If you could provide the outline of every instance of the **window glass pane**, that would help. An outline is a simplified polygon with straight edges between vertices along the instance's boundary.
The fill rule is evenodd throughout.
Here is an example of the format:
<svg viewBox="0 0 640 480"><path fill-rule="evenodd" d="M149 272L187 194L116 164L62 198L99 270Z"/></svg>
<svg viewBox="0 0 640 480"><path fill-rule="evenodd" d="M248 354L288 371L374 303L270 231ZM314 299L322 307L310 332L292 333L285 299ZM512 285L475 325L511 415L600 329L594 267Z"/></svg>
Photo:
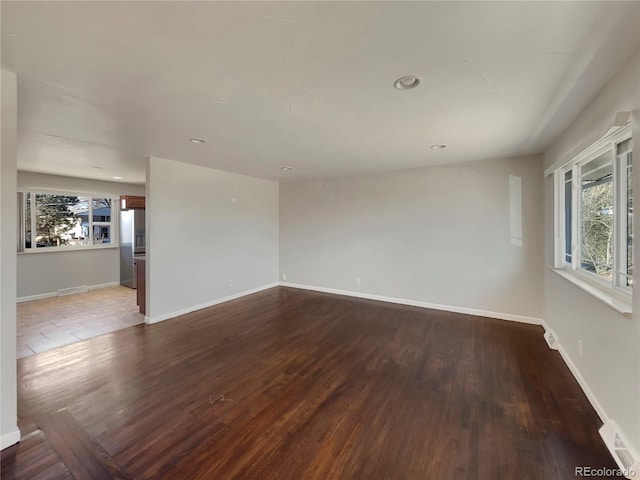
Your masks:
<svg viewBox="0 0 640 480"><path fill-rule="evenodd" d="M46 194L36 194L36 244L38 248L88 244L88 235L84 235L83 225L88 219L89 198L68 195ZM86 234L88 232L88 224Z"/></svg>
<svg viewBox="0 0 640 480"><path fill-rule="evenodd" d="M93 244L106 244L111 243L111 226L106 225L93 225Z"/></svg>
<svg viewBox="0 0 640 480"><path fill-rule="evenodd" d="M111 222L111 199L107 198L93 198L93 222Z"/></svg>
<svg viewBox="0 0 640 480"><path fill-rule="evenodd" d="M565 197L565 221L564 225L565 247L565 260L568 264L572 262L572 172L571 170L565 173L564 193Z"/></svg>
<svg viewBox="0 0 640 480"><path fill-rule="evenodd" d="M632 184L633 186L632 177L632 153L628 151L627 156L627 205L626 214L627 220L626 263L626 285L630 287L633 285L633 246L632 248L633 240L633 214L632 201L633 195Z"/></svg>
<svg viewBox="0 0 640 480"><path fill-rule="evenodd" d="M25 220L25 248L31 248L32 244L31 219L31 193L24 193L25 203L24 222Z"/></svg>
<svg viewBox="0 0 640 480"><path fill-rule="evenodd" d="M580 231L581 235L580 248L580 267L608 281L612 281L613 259L613 201L614 197L613 186L613 165L610 151L583 165L581 172L581 214Z"/></svg>

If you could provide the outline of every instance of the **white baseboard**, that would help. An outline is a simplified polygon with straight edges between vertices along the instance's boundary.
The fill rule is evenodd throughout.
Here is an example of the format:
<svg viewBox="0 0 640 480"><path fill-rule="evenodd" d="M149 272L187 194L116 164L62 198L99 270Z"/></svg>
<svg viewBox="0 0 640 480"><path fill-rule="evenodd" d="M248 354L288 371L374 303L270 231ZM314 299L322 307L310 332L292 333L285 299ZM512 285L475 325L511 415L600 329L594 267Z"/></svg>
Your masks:
<svg viewBox="0 0 640 480"><path fill-rule="evenodd" d="M56 297L58 296L58 291L39 294L20 297L16 299L16 303L21 303L29 301L42 299ZM102 284L92 285L87 287L88 291L117 286L119 285L119 282L110 282Z"/></svg>
<svg viewBox="0 0 640 480"><path fill-rule="evenodd" d="M576 366L571 358L564 349L561 343L557 343L557 349L568 368L580 386L603 423L606 423L609 419L604 409L592 391L577 367Z"/></svg>
<svg viewBox="0 0 640 480"><path fill-rule="evenodd" d="M569 355L563 347L559 338L547 324L544 320L542 324L545 331L545 340L548 332L552 332L555 340L553 346L549 345L552 349L557 350L570 371L580 386L603 423L607 423L609 419L604 409L597 399L579 370Z"/></svg>
<svg viewBox="0 0 640 480"><path fill-rule="evenodd" d="M108 283L100 284L88 286L89 291L118 286L121 284L118 282L110 282Z"/></svg>
<svg viewBox="0 0 640 480"><path fill-rule="evenodd" d="M58 296L57 291L55 292L50 292L46 293L27 296L22 297L18 297L16 300L17 303L21 303L29 301L43 299L47 298L56 297Z"/></svg>
<svg viewBox="0 0 640 480"><path fill-rule="evenodd" d="M604 425L598 430L607 448L616 462L623 475L630 479L640 479L640 456L635 452L614 420L609 417L570 356L563 347L560 340L543 320L543 326L545 329L545 338L549 344L547 335L551 332L555 341L549 347L558 351L569 370L578 383L587 398L599 417ZM621 455L620 451L625 452ZM627 465L624 464L627 459ZM623 461L623 456L626 456Z"/></svg>
<svg viewBox="0 0 640 480"><path fill-rule="evenodd" d="M610 420L604 409L589 386L579 370L569 355L563 347L560 339L547 324L544 320L542 324L545 331L545 340L548 332L552 332L554 336L555 342L549 347L558 351L566 365L578 383L601 420L605 424Z"/></svg>
<svg viewBox="0 0 640 480"><path fill-rule="evenodd" d="M278 281L270 284L265 285L252 289L244 291L224 297L207 302L196 305L173 311L168 313L152 316L145 316L145 324L153 324L170 319L196 311L223 303L228 301L233 300L271 288L278 286Z"/></svg>
<svg viewBox="0 0 640 480"><path fill-rule="evenodd" d="M0 436L0 451L6 448L19 442L21 438L20 430L16 428L16 429L8 433L4 434Z"/></svg>
<svg viewBox="0 0 640 480"><path fill-rule="evenodd" d="M405 305L471 315L511 321L530 324L539 325L543 324L542 319L538 318L499 312L489 311L471 308L438 304L426 302L372 294L322 287L285 282L280 282L280 286L316 291L326 293L342 295L373 300Z"/></svg>

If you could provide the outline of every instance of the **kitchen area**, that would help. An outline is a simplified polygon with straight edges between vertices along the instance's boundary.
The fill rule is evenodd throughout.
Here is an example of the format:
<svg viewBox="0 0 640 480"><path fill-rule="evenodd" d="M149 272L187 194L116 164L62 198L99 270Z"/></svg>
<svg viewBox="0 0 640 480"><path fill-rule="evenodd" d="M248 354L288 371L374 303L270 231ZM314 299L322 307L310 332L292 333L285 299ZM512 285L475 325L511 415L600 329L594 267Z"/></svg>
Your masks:
<svg viewBox="0 0 640 480"><path fill-rule="evenodd" d="M73 344L91 338L143 323L145 312L145 253L145 196L113 195L109 213L101 211L92 218L97 223L106 219L117 225L119 244L105 244L96 249L72 249L68 251L40 252L32 254L18 254L18 259L25 265L37 262L38 268L24 269L25 273L48 269L56 273L55 278L69 278L84 265L88 266L83 270L89 275L100 265L111 272L107 276L111 281L69 289L79 291L67 294L55 291L22 299L17 302L17 358L23 358ZM75 279L66 281L72 285L83 282Z"/></svg>
<svg viewBox="0 0 640 480"><path fill-rule="evenodd" d="M145 217L145 197L128 195L121 195L120 200L120 284L125 287L136 289L137 304L141 314L146 314L146 254Z"/></svg>

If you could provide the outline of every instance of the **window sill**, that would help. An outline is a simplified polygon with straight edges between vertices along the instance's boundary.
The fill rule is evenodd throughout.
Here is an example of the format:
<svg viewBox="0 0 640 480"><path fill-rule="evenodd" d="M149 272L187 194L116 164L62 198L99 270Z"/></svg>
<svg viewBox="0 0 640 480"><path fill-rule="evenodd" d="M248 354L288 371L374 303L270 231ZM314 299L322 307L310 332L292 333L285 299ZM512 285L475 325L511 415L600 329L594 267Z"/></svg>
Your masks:
<svg viewBox="0 0 640 480"><path fill-rule="evenodd" d="M109 244L107 245L98 245L83 247L48 247L33 249L29 249L21 252L17 252L18 255L27 255L34 254L66 252L76 252L97 250L108 249L115 249L121 246L113 244Z"/></svg>
<svg viewBox="0 0 640 480"><path fill-rule="evenodd" d="M631 318L632 308L631 302L624 300L613 294L581 278L577 275L569 272L563 269L557 269L547 264L548 269L554 272L566 280L587 292L613 309L627 318Z"/></svg>

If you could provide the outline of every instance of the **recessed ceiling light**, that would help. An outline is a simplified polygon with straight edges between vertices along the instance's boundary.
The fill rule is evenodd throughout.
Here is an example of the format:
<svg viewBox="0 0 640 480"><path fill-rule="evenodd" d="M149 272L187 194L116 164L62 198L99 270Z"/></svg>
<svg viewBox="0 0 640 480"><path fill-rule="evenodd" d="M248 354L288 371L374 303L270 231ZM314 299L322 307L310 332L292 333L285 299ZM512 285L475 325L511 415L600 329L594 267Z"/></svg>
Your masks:
<svg viewBox="0 0 640 480"><path fill-rule="evenodd" d="M290 171L294 168L287 166L283 166L282 168L281 166L281 170L286 171Z"/></svg>
<svg viewBox="0 0 640 480"><path fill-rule="evenodd" d="M207 140L202 138L192 137L193 138L189 138L189 140L191 143L198 144L204 144L208 141Z"/></svg>
<svg viewBox="0 0 640 480"><path fill-rule="evenodd" d="M114 176L111 178L119 180L124 178L120 176Z"/></svg>
<svg viewBox="0 0 640 480"><path fill-rule="evenodd" d="M409 76L404 76L398 79L394 83L394 87L399 90L405 90L412 89L418 86L421 81L419 77L411 75L407 75Z"/></svg>
<svg viewBox="0 0 640 480"><path fill-rule="evenodd" d="M430 148L433 150L439 150L444 149L448 146L445 144L434 144L433 146L432 144Z"/></svg>

